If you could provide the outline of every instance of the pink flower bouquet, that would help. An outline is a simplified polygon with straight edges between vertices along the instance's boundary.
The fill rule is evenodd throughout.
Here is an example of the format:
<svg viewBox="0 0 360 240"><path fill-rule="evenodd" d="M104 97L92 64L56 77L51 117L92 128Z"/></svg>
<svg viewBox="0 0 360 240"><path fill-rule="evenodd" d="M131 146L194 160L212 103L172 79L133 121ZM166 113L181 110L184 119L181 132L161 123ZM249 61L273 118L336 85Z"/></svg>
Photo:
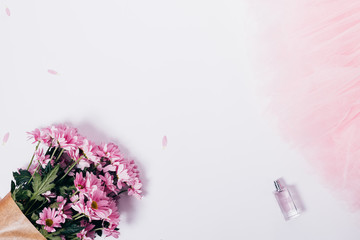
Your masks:
<svg viewBox="0 0 360 240"><path fill-rule="evenodd" d="M94 239L96 235L119 237L119 212L116 204L121 193L131 195L141 199L141 182L139 178L139 171L133 161L125 159L116 145L112 143L96 145L78 133L76 129L63 125L56 125L45 128L37 129L29 133L30 137L36 145L36 149L27 168L19 170L13 173L15 181L11 181L11 196L9 193L0 203L0 239L84 239L88 240Z"/></svg>

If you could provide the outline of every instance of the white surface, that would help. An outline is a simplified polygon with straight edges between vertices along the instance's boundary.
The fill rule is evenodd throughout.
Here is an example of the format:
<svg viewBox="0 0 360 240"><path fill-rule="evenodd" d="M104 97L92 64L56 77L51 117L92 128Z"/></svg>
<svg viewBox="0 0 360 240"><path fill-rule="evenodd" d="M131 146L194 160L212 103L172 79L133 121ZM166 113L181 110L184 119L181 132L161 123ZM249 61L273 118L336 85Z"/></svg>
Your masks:
<svg viewBox="0 0 360 240"><path fill-rule="evenodd" d="M0 7L0 103L1 111L0 138L10 131L9 142L0 148L1 176L0 196L4 196L10 189L11 172L28 163L34 147L27 141L25 132L54 123L65 122L79 128L80 132L97 141L113 140L140 165L146 195L142 201L126 199L122 208L121 239L132 240L233 239L324 239L328 240L357 239L360 234L359 213L354 213L325 186L302 157L278 136L278 132L262 114L265 101L257 89L263 79L256 79L255 68L252 64L252 49L257 48L251 40L257 25L245 1L178 1L135 1L111 1L2 1ZM281 175L291 185L296 185L307 211L299 218L285 222L272 194L273 188L272 181ZM168 147L162 150L161 141L165 134L168 138ZM57 71L59 75L48 74L48 68ZM11 10L10 18L5 13L6 6Z"/></svg>

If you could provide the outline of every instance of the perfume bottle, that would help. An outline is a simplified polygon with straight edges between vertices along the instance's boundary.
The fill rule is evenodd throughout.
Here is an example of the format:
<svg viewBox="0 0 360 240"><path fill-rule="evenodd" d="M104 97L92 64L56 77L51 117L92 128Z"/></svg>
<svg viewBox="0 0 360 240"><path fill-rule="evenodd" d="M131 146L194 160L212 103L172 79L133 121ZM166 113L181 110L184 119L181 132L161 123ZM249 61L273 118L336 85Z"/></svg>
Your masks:
<svg viewBox="0 0 360 240"><path fill-rule="evenodd" d="M276 199L279 205L285 219L285 220L289 220L296 217L300 215L300 212L293 199L289 191L286 187L284 183L279 179L278 179L274 181L274 182L276 190L274 193Z"/></svg>

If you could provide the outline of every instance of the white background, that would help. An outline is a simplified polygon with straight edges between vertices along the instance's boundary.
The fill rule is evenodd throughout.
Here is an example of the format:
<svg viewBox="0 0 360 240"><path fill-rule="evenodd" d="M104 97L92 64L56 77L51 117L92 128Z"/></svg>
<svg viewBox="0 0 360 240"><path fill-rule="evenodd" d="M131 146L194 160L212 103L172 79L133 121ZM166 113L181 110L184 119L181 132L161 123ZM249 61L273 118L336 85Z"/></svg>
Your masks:
<svg viewBox="0 0 360 240"><path fill-rule="evenodd" d="M115 141L127 155L138 163L142 174L145 196L141 201L125 198L122 203L121 239L132 240L235 239L327 239L360 239L360 214L351 210L316 174L306 160L283 139L264 112L267 101L261 93L262 80L256 72L262 67L257 66L252 53L258 46L254 40L259 32L259 25L267 23L256 22L254 16L267 9L249 7L247 1L159 0L121 0L111 1L0 1L0 141L7 132L11 134L8 142L0 147L1 175L0 195L4 196L9 191L12 172L29 162L34 147L27 139L26 132L55 123L66 123L78 128L81 133L97 141ZM281 176L298 191L306 210L301 217L285 223L273 195L273 180ZM168 146L163 150L161 143L164 134L168 139ZM48 73L48 69L56 71L57 75ZM6 6L10 11L10 17L5 12Z"/></svg>

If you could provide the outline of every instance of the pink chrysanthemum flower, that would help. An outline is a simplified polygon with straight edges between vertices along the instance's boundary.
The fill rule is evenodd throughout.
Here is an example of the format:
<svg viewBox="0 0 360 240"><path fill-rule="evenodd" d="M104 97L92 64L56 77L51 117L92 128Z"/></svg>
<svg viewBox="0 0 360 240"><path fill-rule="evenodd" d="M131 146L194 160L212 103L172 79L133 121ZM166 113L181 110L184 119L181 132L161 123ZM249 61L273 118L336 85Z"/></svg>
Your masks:
<svg viewBox="0 0 360 240"><path fill-rule="evenodd" d="M58 209L59 215L61 218L62 223L63 223L67 220L65 219L70 219L72 214L71 207L71 205L70 204L66 204L68 200L61 196L58 196L56 201L59 203Z"/></svg>
<svg viewBox="0 0 360 240"><path fill-rule="evenodd" d="M96 152L96 153L99 157L103 157L108 159L112 162L118 161L122 159L123 159L123 157L117 145L113 144L114 143L111 143L107 144L101 144L98 148Z"/></svg>
<svg viewBox="0 0 360 240"><path fill-rule="evenodd" d="M113 176L107 172L106 172L104 176L101 175L99 176L102 181L103 181L105 188L107 194L112 192L117 193L118 191L117 187L114 185Z"/></svg>
<svg viewBox="0 0 360 240"><path fill-rule="evenodd" d="M62 217L58 216L58 211L55 210L57 209L45 208L44 208L42 212L39 215L40 217L41 218L36 221L37 224L44 225L44 229L49 232L56 232L55 227L59 228L61 227L60 222L61 224L61 218Z"/></svg>
<svg viewBox="0 0 360 240"><path fill-rule="evenodd" d="M83 219L80 223L80 226L85 227L81 232L77 234L77 237L82 240L93 240L95 236L95 232L94 231L90 231L96 226L85 221Z"/></svg>
<svg viewBox="0 0 360 240"><path fill-rule="evenodd" d="M83 177L83 175L81 171L80 173L76 173L74 183L75 186L78 191L86 195L88 195L92 193L94 191L99 188L102 188L101 184L101 180L96 177L93 173L86 172L86 177Z"/></svg>
<svg viewBox="0 0 360 240"><path fill-rule="evenodd" d="M65 125L54 125L47 129L49 130L48 131L50 136L53 140L52 144L53 146L57 146L66 150L73 150L81 146L82 142L82 138L78 133L76 128L72 128Z"/></svg>
<svg viewBox="0 0 360 240"><path fill-rule="evenodd" d="M100 157L98 157L97 152L96 154L98 148L95 144L90 141L86 139L84 139L82 144L80 147L84 154L86 159L87 159L92 163L98 164L100 161Z"/></svg>
<svg viewBox="0 0 360 240"><path fill-rule="evenodd" d="M84 200L84 194L80 193L79 195L75 195L72 197L71 198L72 203L73 201L73 205L70 207L79 213L81 213L88 217L90 216L90 214L88 208L85 204Z"/></svg>
<svg viewBox="0 0 360 240"><path fill-rule="evenodd" d="M117 174L118 181L122 182L126 181L130 179L130 177L128 173L128 169L127 169L125 164L118 164L117 167L116 176Z"/></svg>
<svg viewBox="0 0 360 240"><path fill-rule="evenodd" d="M141 192L142 194L141 186L142 188L142 184L140 180L136 178L135 180L134 178L134 180L130 182L130 185L128 189L128 195L132 195L138 199L141 199L142 197Z"/></svg>
<svg viewBox="0 0 360 240"><path fill-rule="evenodd" d="M81 155L80 150L81 149L77 148L67 151L67 152L70 158L74 161L78 161L76 167L82 170L86 169L84 168L89 168L90 166L93 162L86 158L86 155Z"/></svg>
<svg viewBox="0 0 360 240"><path fill-rule="evenodd" d="M92 173L86 172L86 183L85 187L87 191L87 193L91 193L95 190L97 189L101 189L102 188L101 184L101 180L98 178Z"/></svg>
<svg viewBox="0 0 360 240"><path fill-rule="evenodd" d="M90 214L90 219L93 220L99 220L106 219L111 215L112 211L110 207L110 204L109 199L106 195L106 193L98 189L97 189L89 196L86 205Z"/></svg>
<svg viewBox="0 0 360 240"><path fill-rule="evenodd" d="M34 140L33 143L40 142L45 143L43 144L49 145L49 143L51 140L50 136L49 136L47 131L36 129L35 130L31 132L27 132L29 135L29 139L33 139Z"/></svg>
<svg viewBox="0 0 360 240"><path fill-rule="evenodd" d="M110 224L110 226L117 226L119 224L120 220L120 216L116 202L117 201L110 201L109 207L112 211L108 218L105 220L108 221Z"/></svg>
<svg viewBox="0 0 360 240"><path fill-rule="evenodd" d="M52 191L48 191L42 194L41 195L46 198L47 201L50 202L50 198L55 198L56 196L56 194L51 192Z"/></svg>
<svg viewBox="0 0 360 240"><path fill-rule="evenodd" d="M35 152L35 154L36 160L41 164L42 168L45 168L46 166L50 161L50 156L44 154L44 150L42 149L40 149Z"/></svg>
<svg viewBox="0 0 360 240"><path fill-rule="evenodd" d="M74 184L77 190L78 191L82 193L85 193L86 191L86 180L83 176L82 172L78 173L76 173L75 177Z"/></svg>
<svg viewBox="0 0 360 240"><path fill-rule="evenodd" d="M116 226L110 226L112 227L104 228L103 227L103 232L106 237L111 237L109 236L116 238L118 238L120 234L118 230L115 230Z"/></svg>

